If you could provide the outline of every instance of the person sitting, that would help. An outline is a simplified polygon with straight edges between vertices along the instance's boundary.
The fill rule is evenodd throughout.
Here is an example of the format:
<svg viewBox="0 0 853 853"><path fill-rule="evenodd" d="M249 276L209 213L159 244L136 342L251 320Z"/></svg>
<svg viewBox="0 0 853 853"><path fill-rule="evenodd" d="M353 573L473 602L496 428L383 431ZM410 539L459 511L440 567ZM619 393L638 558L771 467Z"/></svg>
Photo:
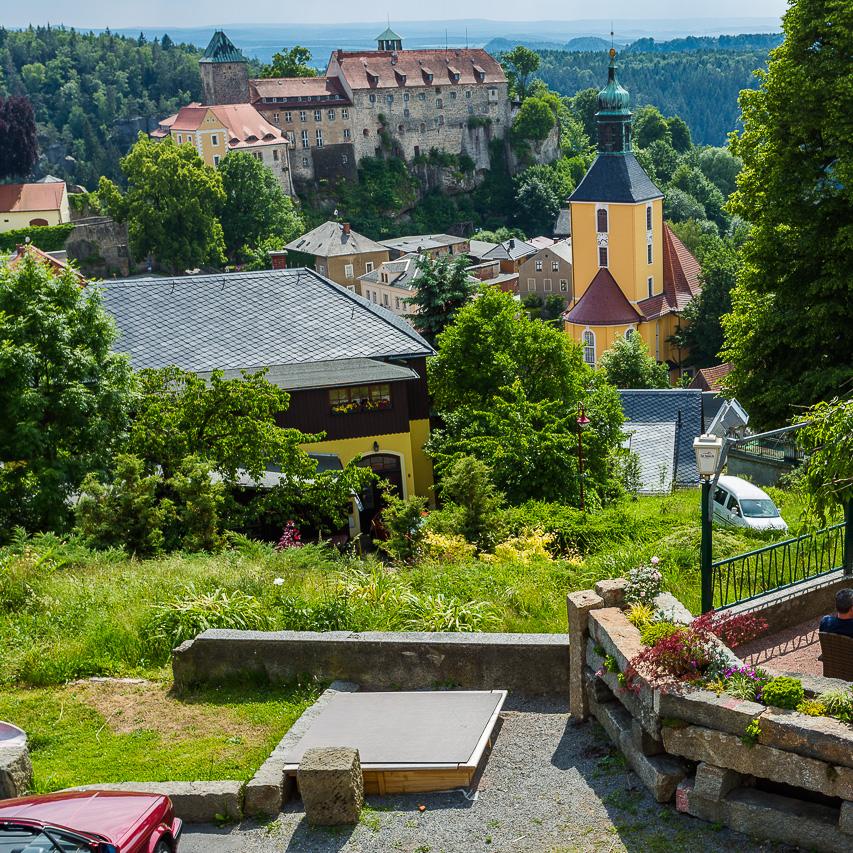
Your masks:
<svg viewBox="0 0 853 853"><path fill-rule="evenodd" d="M853 637L853 589L846 588L839 591L835 596L836 614L823 616L819 628L819 632L838 634Z"/></svg>

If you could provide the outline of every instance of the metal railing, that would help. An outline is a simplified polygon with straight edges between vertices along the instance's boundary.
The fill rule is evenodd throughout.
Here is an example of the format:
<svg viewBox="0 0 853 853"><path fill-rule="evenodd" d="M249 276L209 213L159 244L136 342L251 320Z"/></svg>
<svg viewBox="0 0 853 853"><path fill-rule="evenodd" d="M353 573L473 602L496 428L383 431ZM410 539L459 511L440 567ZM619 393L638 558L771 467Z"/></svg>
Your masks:
<svg viewBox="0 0 853 853"><path fill-rule="evenodd" d="M742 441L733 451L777 462L795 465L800 463L804 460L805 454L795 441L787 438L779 437L767 437Z"/></svg>
<svg viewBox="0 0 853 853"><path fill-rule="evenodd" d="M778 589L790 587L845 567L845 523L841 522L815 532L778 542L744 554L712 562L713 604L716 609L726 608Z"/></svg>

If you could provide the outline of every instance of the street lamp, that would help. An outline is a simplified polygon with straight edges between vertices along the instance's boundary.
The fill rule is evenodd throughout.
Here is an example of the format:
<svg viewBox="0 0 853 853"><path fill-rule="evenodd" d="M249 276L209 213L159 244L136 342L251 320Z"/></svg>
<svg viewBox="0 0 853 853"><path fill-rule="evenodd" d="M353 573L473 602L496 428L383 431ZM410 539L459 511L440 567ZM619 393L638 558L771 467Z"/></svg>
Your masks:
<svg viewBox="0 0 853 853"><path fill-rule="evenodd" d="M696 458L696 462L701 482L701 542L700 555L701 577L701 609L704 614L713 609L712 546L712 524L711 491L712 485L718 473L723 449L723 439L719 436L704 434L694 439L693 446Z"/></svg>
<svg viewBox="0 0 853 853"><path fill-rule="evenodd" d="M585 511L584 487L584 464L582 435L585 428L589 425L590 421L586 416L584 405L581 403L578 408L578 416L576 420L578 427L578 453L579 467L580 489L580 508L582 512Z"/></svg>

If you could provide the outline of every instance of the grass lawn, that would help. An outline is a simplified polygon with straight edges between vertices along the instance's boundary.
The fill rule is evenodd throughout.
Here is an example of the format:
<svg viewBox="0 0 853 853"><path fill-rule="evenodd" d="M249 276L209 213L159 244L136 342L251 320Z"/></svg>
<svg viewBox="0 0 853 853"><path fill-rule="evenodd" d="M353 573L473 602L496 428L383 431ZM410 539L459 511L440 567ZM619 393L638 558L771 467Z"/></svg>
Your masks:
<svg viewBox="0 0 853 853"><path fill-rule="evenodd" d="M179 699L171 694L167 683L147 681L142 683L82 682L57 687L4 689L0 697L0 717L23 728L28 734L37 792L47 792L72 786L113 782L228 779L249 780L304 709L317 697L317 688L297 687L283 689L235 688L206 690Z"/></svg>

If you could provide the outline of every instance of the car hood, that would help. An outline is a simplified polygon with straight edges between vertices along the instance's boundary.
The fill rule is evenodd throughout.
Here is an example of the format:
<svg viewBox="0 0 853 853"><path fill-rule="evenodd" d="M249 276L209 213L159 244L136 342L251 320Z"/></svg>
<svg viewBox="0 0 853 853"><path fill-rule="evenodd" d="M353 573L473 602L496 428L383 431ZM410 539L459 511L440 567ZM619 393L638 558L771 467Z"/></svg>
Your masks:
<svg viewBox="0 0 853 853"><path fill-rule="evenodd" d="M759 530L777 530L784 531L788 530L788 524L780 517L773 517L769 518L749 518L745 521L749 527Z"/></svg>
<svg viewBox="0 0 853 853"><path fill-rule="evenodd" d="M96 836L116 845L121 845L128 833L150 813L159 810L165 812L166 802L162 795L112 791L73 791L0 802L0 821L17 819L55 825L88 835Z"/></svg>

